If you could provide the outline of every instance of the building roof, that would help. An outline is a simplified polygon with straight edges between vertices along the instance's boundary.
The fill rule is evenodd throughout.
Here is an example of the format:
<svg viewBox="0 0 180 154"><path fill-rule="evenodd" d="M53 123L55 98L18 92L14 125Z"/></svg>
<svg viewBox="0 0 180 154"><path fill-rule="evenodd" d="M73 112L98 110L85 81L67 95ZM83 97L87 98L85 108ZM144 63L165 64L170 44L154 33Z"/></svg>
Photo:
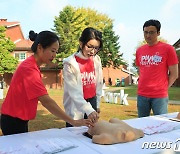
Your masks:
<svg viewBox="0 0 180 154"><path fill-rule="evenodd" d="M176 50L176 51L180 51L180 38L178 41L173 44L173 45Z"/></svg>
<svg viewBox="0 0 180 154"><path fill-rule="evenodd" d="M127 70L123 68L121 70L126 73L130 74L131 75L136 75L134 73Z"/></svg>
<svg viewBox="0 0 180 154"><path fill-rule="evenodd" d="M16 48L16 50L22 50L20 51L25 50L31 50L32 41L28 40L19 40L16 44L15 42Z"/></svg>
<svg viewBox="0 0 180 154"><path fill-rule="evenodd" d="M32 41L28 40L30 39L25 39L21 29L20 24L19 22L10 22L6 20L8 19L0 19L0 26L5 26L6 30L6 37L9 37L11 41L13 41L14 42L16 46L15 50L19 50L22 51L27 50L25 51L29 50L27 51L31 50Z"/></svg>
<svg viewBox="0 0 180 154"><path fill-rule="evenodd" d="M180 47L180 39L174 43L173 46L176 48Z"/></svg>
<svg viewBox="0 0 180 154"><path fill-rule="evenodd" d="M1 26L5 26L7 28L19 25L21 24L18 22L7 22L7 19L6 21L1 19L0 20L0 24Z"/></svg>

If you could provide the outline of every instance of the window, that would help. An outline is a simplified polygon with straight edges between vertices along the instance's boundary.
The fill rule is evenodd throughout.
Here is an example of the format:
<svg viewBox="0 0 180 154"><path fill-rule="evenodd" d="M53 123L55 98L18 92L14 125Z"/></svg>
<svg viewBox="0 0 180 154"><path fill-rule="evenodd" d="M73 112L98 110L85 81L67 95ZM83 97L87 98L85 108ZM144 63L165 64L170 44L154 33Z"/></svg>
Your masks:
<svg viewBox="0 0 180 154"><path fill-rule="evenodd" d="M24 52L16 52L15 54L15 58L18 58L19 61L22 61L26 59L26 53Z"/></svg>

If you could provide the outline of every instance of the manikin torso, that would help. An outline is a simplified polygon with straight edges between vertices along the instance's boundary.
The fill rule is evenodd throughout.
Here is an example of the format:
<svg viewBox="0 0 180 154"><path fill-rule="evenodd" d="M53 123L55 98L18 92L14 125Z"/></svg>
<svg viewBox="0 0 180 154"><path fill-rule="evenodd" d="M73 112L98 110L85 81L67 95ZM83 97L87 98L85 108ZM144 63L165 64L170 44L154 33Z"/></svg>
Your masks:
<svg viewBox="0 0 180 154"><path fill-rule="evenodd" d="M124 122L118 119L114 118L112 119L110 119L109 122L107 121L102 120L97 122L94 127L90 128L89 128L88 132L92 137L92 141L93 143L102 144L113 144L118 143L129 142L135 140L144 136L144 134L142 130L134 128L130 126Z"/></svg>

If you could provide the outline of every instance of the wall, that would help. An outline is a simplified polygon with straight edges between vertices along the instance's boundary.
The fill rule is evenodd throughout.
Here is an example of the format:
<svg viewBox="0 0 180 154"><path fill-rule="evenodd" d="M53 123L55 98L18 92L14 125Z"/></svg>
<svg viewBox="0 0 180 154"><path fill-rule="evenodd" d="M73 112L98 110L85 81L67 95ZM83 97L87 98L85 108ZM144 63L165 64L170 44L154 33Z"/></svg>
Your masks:
<svg viewBox="0 0 180 154"><path fill-rule="evenodd" d="M111 78L112 82L112 85L115 85L115 81L118 77L120 80L121 81L123 77L125 80L125 85L129 85L129 81L131 84L131 75L130 78L130 82L129 79L129 74L122 71L121 68L123 68L123 66L120 66L120 69L115 69L111 67L107 68L109 67L103 68L103 75L105 79L105 84L108 85L108 78Z"/></svg>
<svg viewBox="0 0 180 154"><path fill-rule="evenodd" d="M180 54L178 54L178 62L179 60L178 67L178 74L179 72L178 77L178 78L173 85L177 87L180 87Z"/></svg>
<svg viewBox="0 0 180 154"><path fill-rule="evenodd" d="M49 89L58 89L62 88L63 84L62 77L62 71L60 70L42 70L41 72L43 83L44 83L46 88Z"/></svg>
<svg viewBox="0 0 180 154"><path fill-rule="evenodd" d="M42 80L44 84L47 89L58 89L62 88L63 85L62 72L61 70L43 70L41 71L42 79ZM2 76L4 76L4 81L7 88L10 84L13 74L11 73L6 73Z"/></svg>

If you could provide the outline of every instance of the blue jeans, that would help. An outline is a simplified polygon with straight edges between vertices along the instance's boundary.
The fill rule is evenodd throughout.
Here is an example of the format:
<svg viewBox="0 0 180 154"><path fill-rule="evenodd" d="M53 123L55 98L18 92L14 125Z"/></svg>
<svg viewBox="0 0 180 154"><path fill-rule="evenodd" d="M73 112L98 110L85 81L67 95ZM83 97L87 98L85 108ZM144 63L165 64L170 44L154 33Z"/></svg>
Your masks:
<svg viewBox="0 0 180 154"><path fill-rule="evenodd" d="M143 117L150 116L151 108L152 110L154 115L166 114L168 111L168 97L162 98L150 98L138 95L137 100L138 118L139 117Z"/></svg>

